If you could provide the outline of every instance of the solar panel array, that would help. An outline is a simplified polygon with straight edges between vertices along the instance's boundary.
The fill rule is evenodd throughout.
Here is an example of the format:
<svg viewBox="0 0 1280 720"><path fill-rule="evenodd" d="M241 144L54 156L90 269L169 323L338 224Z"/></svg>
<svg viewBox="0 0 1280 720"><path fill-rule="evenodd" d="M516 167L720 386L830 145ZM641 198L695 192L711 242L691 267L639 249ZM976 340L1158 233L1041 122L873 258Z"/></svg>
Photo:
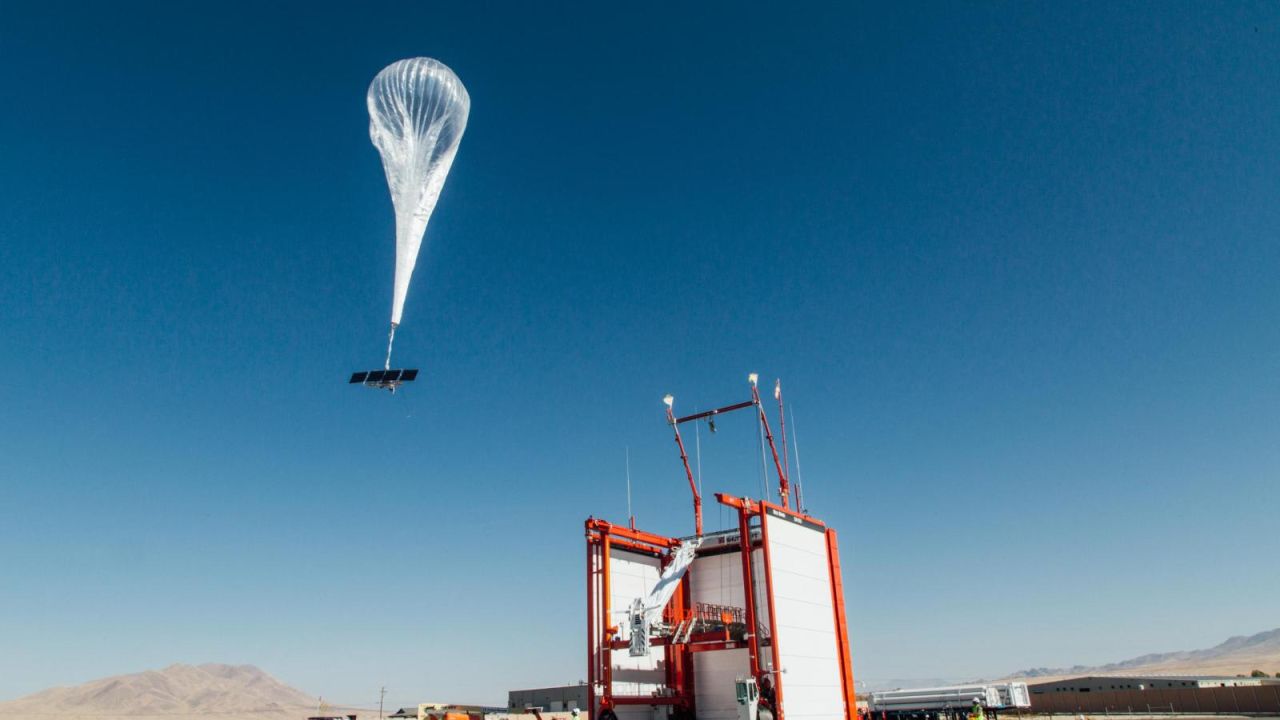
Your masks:
<svg viewBox="0 0 1280 720"><path fill-rule="evenodd" d="M419 371L415 369L393 369L391 370L379 370L354 373L349 381L350 384L385 385L414 381Z"/></svg>

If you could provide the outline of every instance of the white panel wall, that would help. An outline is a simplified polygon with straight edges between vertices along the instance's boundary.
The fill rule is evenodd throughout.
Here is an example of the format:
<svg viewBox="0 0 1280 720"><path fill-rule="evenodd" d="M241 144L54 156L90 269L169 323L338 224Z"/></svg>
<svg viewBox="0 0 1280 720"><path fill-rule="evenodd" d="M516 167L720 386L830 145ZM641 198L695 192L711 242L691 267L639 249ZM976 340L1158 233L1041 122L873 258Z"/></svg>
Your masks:
<svg viewBox="0 0 1280 720"><path fill-rule="evenodd" d="M746 607L742 578L742 565L740 553L731 552L707 557L696 557L688 575L693 601L738 607Z"/></svg>
<svg viewBox="0 0 1280 720"><path fill-rule="evenodd" d="M769 596L767 590L763 550L756 549L753 553L752 561L753 565L752 575L755 588L755 598L757 614L757 621L760 634L760 652L759 661L762 671L769 672L773 670L771 639L773 635L769 611Z"/></svg>
<svg viewBox="0 0 1280 720"><path fill-rule="evenodd" d="M698 720L738 720L734 685L737 678L747 676L749 672L749 659L748 650L744 649L694 653L693 657L696 712Z"/></svg>
<svg viewBox="0 0 1280 720"><path fill-rule="evenodd" d="M695 653L694 660L696 711L699 720L737 720L737 711L734 683L737 678L748 676L750 671L748 650L736 650ZM743 585L741 554L737 551L717 555L700 557L695 560L689 574L693 601L746 608ZM763 552L757 549L753 553L753 575L756 587L757 614L766 637L768 636L768 608L764 577ZM773 666L768 648L761 647L761 663L767 669Z"/></svg>
<svg viewBox="0 0 1280 720"><path fill-rule="evenodd" d="M625 613L635 598L647 596L660 578L660 564L657 558L611 548L610 557L610 607L613 613L609 619L610 623L618 627L621 639L630 641L630 630ZM620 695L650 695L664 683L663 648L654 646L647 657L631 657L626 649L611 652L611 662L613 670L613 693ZM652 720L653 712L649 706L624 706L615 708L620 720Z"/></svg>
<svg viewBox="0 0 1280 720"><path fill-rule="evenodd" d="M774 634L780 657L784 713L788 720L844 720L845 714L842 675L836 632L825 532L772 515L766 515L777 628Z"/></svg>
<svg viewBox="0 0 1280 720"><path fill-rule="evenodd" d="M749 674L749 657L746 649L737 650L695 653L693 657L696 712L699 720L737 720L737 711L734 683L736 679ZM696 558L688 574L693 601L745 608L741 556L739 552Z"/></svg>

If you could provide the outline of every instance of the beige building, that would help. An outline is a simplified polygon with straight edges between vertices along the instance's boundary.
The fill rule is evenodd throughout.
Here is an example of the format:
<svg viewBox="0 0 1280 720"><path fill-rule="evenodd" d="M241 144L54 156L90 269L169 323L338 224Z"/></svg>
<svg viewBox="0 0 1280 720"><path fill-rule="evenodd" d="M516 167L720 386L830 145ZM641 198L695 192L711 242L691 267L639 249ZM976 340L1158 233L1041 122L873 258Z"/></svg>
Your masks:
<svg viewBox="0 0 1280 720"><path fill-rule="evenodd" d="M1088 676L1043 683L1028 683L1032 695L1050 692L1078 692L1082 693L1127 690L1182 689L1189 688L1232 687L1255 687L1267 684L1280 683L1280 680L1265 678L1222 676L1168 676L1149 675L1145 676Z"/></svg>
<svg viewBox="0 0 1280 720"><path fill-rule="evenodd" d="M542 711L551 712L571 711L577 709L585 711L587 707L587 684L582 684L509 691L508 708L517 713L527 708L538 708Z"/></svg>

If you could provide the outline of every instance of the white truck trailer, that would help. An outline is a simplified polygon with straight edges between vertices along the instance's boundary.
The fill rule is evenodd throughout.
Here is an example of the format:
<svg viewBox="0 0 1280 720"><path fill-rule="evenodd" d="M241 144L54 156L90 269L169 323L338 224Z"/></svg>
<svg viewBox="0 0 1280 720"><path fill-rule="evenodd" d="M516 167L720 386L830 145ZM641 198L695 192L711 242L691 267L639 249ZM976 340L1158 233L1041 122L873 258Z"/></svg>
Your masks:
<svg viewBox="0 0 1280 720"><path fill-rule="evenodd" d="M959 719L967 716L976 699L990 718L996 716L999 710L1030 707L1029 692L1025 683L1019 682L1004 683L990 683L872 692L868 708L876 720L939 720L943 718Z"/></svg>
<svg viewBox="0 0 1280 720"><path fill-rule="evenodd" d="M1029 690L1026 682L1009 682L996 685L1001 697L1001 708L1029 708L1031 703Z"/></svg>

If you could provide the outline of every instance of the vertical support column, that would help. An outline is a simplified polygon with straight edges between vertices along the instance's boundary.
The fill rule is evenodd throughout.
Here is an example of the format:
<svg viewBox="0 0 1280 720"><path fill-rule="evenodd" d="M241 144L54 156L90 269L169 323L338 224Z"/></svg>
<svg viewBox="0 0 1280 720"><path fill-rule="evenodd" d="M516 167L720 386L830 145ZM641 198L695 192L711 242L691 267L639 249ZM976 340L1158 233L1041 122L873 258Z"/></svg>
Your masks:
<svg viewBox="0 0 1280 720"><path fill-rule="evenodd" d="M845 720L853 720L856 715L856 700L846 619L842 582L842 575L839 558L836 531L828 528L826 534L829 562L829 568L837 643L843 684L842 695L845 705Z"/></svg>
<svg viewBox="0 0 1280 720"><path fill-rule="evenodd" d="M758 506L762 532L762 553L764 561L765 580L769 606L769 616L773 672L773 683L776 701L775 720L784 720L784 695L783 670L780 664L780 657L776 617L776 605L773 586L773 577L769 539L769 525L765 502L761 501Z"/></svg>
<svg viewBox="0 0 1280 720"><path fill-rule="evenodd" d="M750 674L758 682L761 677L759 658L759 625L754 594L755 590L750 533L749 513L745 507L738 507L742 571L744 586L745 610L748 627L748 645Z"/></svg>
<svg viewBox="0 0 1280 720"><path fill-rule="evenodd" d="M680 649L674 642L674 635L663 645L664 681L667 688L678 691L681 686L681 671L679 664ZM683 607L683 595L675 592L663 610L663 619L670 627L678 627ZM669 554L660 559L660 574L668 567L672 559Z"/></svg>
<svg viewBox="0 0 1280 720"><path fill-rule="evenodd" d="M594 618L594 596L595 572L594 544L592 533L588 528L586 539L586 607L587 629L586 633L588 668L586 710L588 720L595 720L595 677L597 661L595 647L597 641Z"/></svg>
<svg viewBox="0 0 1280 720"><path fill-rule="evenodd" d="M601 533L601 549L600 553L601 597L599 605L602 630L601 634L602 640L600 647L602 695L602 708L606 702L612 706L612 674L611 645L612 637L610 621L610 605L611 601L609 577L610 551L611 544L609 533Z"/></svg>
<svg viewBox="0 0 1280 720"><path fill-rule="evenodd" d="M680 691L687 699L687 705L688 717L692 718L696 717L697 708L695 680L694 653L687 645L680 645L680 664L681 670ZM692 573L694 572L693 567L682 581L682 587L683 605L687 615L692 615L695 609L692 597Z"/></svg>

